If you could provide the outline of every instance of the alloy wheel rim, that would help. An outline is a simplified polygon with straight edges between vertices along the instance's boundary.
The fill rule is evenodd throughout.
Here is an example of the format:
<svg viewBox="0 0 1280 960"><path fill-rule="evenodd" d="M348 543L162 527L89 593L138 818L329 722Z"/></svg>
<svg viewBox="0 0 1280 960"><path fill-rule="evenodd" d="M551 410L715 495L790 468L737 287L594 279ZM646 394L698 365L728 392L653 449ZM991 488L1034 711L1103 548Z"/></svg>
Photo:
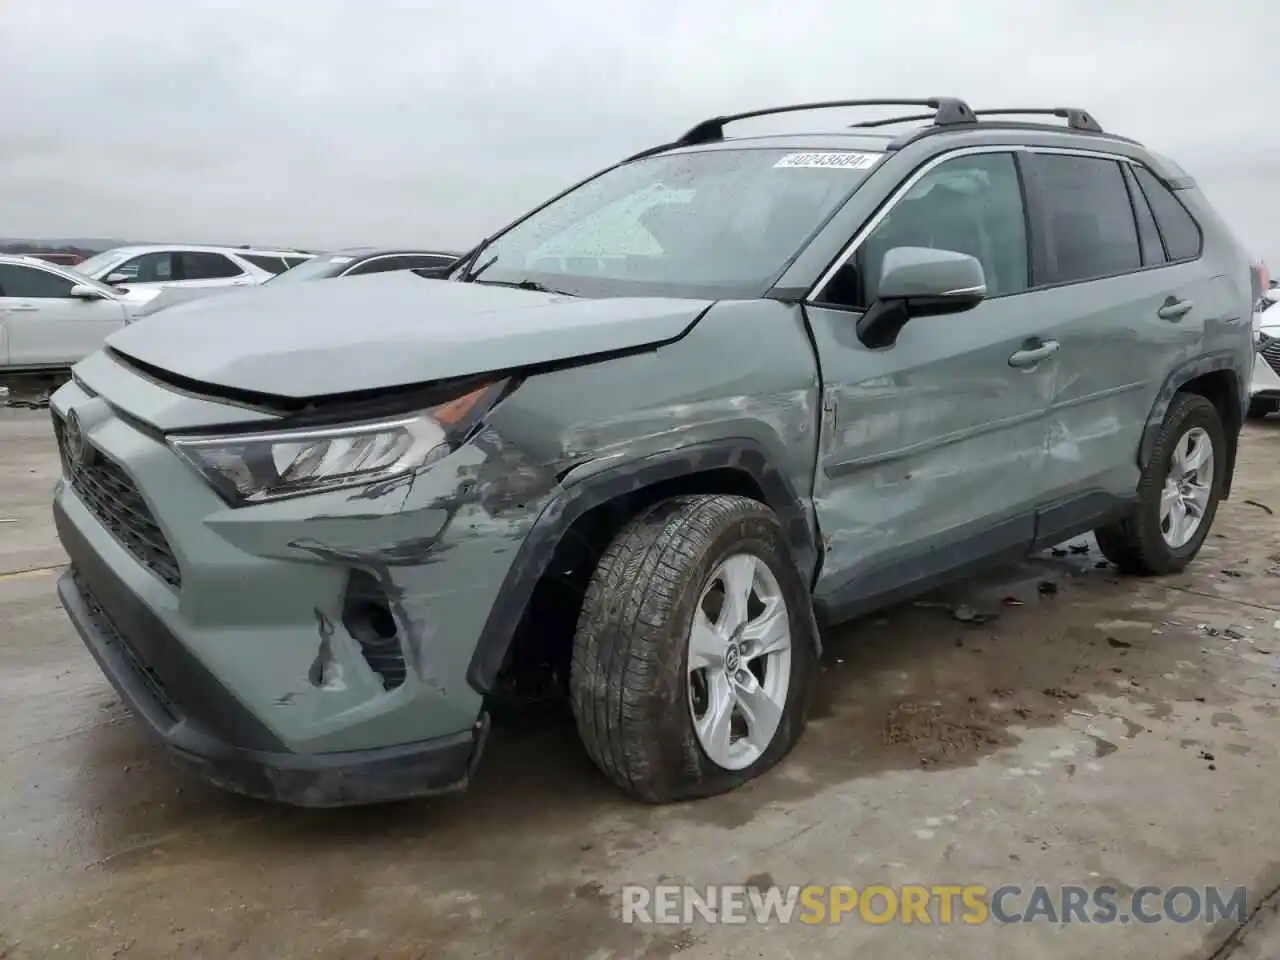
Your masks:
<svg viewBox="0 0 1280 960"><path fill-rule="evenodd" d="M763 560L752 554L740 553L729 556L714 570L703 587L689 633L687 659L687 686L690 713L698 741L708 758L722 769L741 770L756 762L768 748L780 726L790 686L792 639L789 611L776 576Z"/></svg>
<svg viewBox="0 0 1280 960"><path fill-rule="evenodd" d="M1167 545L1175 550L1183 547L1193 539L1203 522L1209 506L1214 477L1214 451L1212 441L1207 431L1198 426L1183 434L1174 448L1160 499L1160 526L1162 535Z"/></svg>

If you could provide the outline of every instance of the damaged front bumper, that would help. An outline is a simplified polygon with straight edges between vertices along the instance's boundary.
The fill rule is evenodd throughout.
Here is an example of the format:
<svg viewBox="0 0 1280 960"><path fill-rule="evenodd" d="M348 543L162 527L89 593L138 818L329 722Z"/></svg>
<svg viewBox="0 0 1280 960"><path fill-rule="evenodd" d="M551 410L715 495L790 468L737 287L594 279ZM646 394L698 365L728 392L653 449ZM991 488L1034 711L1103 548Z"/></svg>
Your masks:
<svg viewBox="0 0 1280 960"><path fill-rule="evenodd" d="M54 505L58 531L74 562L58 583L58 598L91 654L126 704L166 745L171 755L217 786L256 798L305 807L348 806L432 795L465 789L480 757L488 729L488 716L483 714L470 732L389 747L324 754L303 754L237 747L209 731L177 704L178 697L200 703L200 711L237 739L259 742L272 736L199 662L185 653L180 642L133 596L109 567L87 549L60 505ZM160 682L158 668L164 671L166 679ZM106 603L115 613L106 614Z"/></svg>
<svg viewBox="0 0 1280 960"><path fill-rule="evenodd" d="M239 509L227 507L136 413L122 413L87 386L71 382L52 399L65 476L55 487L53 514L70 566L58 589L62 603L90 651L119 693L177 757L222 788L303 807L352 805L436 794L466 787L488 731L483 695L466 682L467 666L538 502L521 496L512 504L484 500L491 471L510 478L509 455L472 445L395 489L340 491ZM151 385L115 378L109 385L144 411L158 410L188 422L223 415L165 391L149 404Z"/></svg>

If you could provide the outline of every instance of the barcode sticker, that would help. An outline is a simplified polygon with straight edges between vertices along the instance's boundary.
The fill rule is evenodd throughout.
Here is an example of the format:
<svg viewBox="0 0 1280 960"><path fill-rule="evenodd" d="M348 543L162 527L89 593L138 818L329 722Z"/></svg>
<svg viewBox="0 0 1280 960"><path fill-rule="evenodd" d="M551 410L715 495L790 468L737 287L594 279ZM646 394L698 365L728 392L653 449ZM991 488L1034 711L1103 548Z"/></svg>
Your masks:
<svg viewBox="0 0 1280 960"><path fill-rule="evenodd" d="M879 153L842 151L838 152L808 152L788 154L774 164L774 168L828 168L865 170L874 165L883 155Z"/></svg>

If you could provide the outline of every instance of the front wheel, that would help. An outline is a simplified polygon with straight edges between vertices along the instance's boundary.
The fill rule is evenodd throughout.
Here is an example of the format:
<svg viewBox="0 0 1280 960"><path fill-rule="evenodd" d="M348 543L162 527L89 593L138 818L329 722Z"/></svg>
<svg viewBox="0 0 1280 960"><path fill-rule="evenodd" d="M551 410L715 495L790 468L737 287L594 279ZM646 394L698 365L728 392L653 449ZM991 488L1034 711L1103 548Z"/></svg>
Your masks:
<svg viewBox="0 0 1280 960"><path fill-rule="evenodd" d="M581 738L592 760L611 780L642 800L661 803L725 793L771 768L791 750L801 734L816 667L817 634L808 589L792 561L780 522L768 507L744 497L722 495L676 497L653 506L630 522L615 538L601 558L589 585L576 633L570 681L571 699Z"/></svg>
<svg viewBox="0 0 1280 960"><path fill-rule="evenodd" d="M1227 451L1225 432L1217 408L1207 399L1197 394L1177 394L1168 409L1152 455L1140 481L1138 502L1130 517L1094 531L1101 553L1124 572L1145 575L1159 575L1179 572L1193 560L1207 536L1216 511L1226 477Z"/></svg>

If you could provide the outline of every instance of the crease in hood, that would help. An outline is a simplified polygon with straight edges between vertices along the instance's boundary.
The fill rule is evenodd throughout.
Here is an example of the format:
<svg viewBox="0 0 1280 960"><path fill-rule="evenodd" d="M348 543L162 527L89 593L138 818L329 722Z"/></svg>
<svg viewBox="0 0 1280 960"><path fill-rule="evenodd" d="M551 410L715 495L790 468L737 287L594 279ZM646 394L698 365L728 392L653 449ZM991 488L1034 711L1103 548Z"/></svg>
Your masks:
<svg viewBox="0 0 1280 960"><path fill-rule="evenodd" d="M499 286L422 278L407 271L305 284L266 286L177 304L142 319L107 337L107 345L123 356L177 376L217 387L297 399L403 386L656 345L681 337L714 301L658 298L579 298Z"/></svg>

